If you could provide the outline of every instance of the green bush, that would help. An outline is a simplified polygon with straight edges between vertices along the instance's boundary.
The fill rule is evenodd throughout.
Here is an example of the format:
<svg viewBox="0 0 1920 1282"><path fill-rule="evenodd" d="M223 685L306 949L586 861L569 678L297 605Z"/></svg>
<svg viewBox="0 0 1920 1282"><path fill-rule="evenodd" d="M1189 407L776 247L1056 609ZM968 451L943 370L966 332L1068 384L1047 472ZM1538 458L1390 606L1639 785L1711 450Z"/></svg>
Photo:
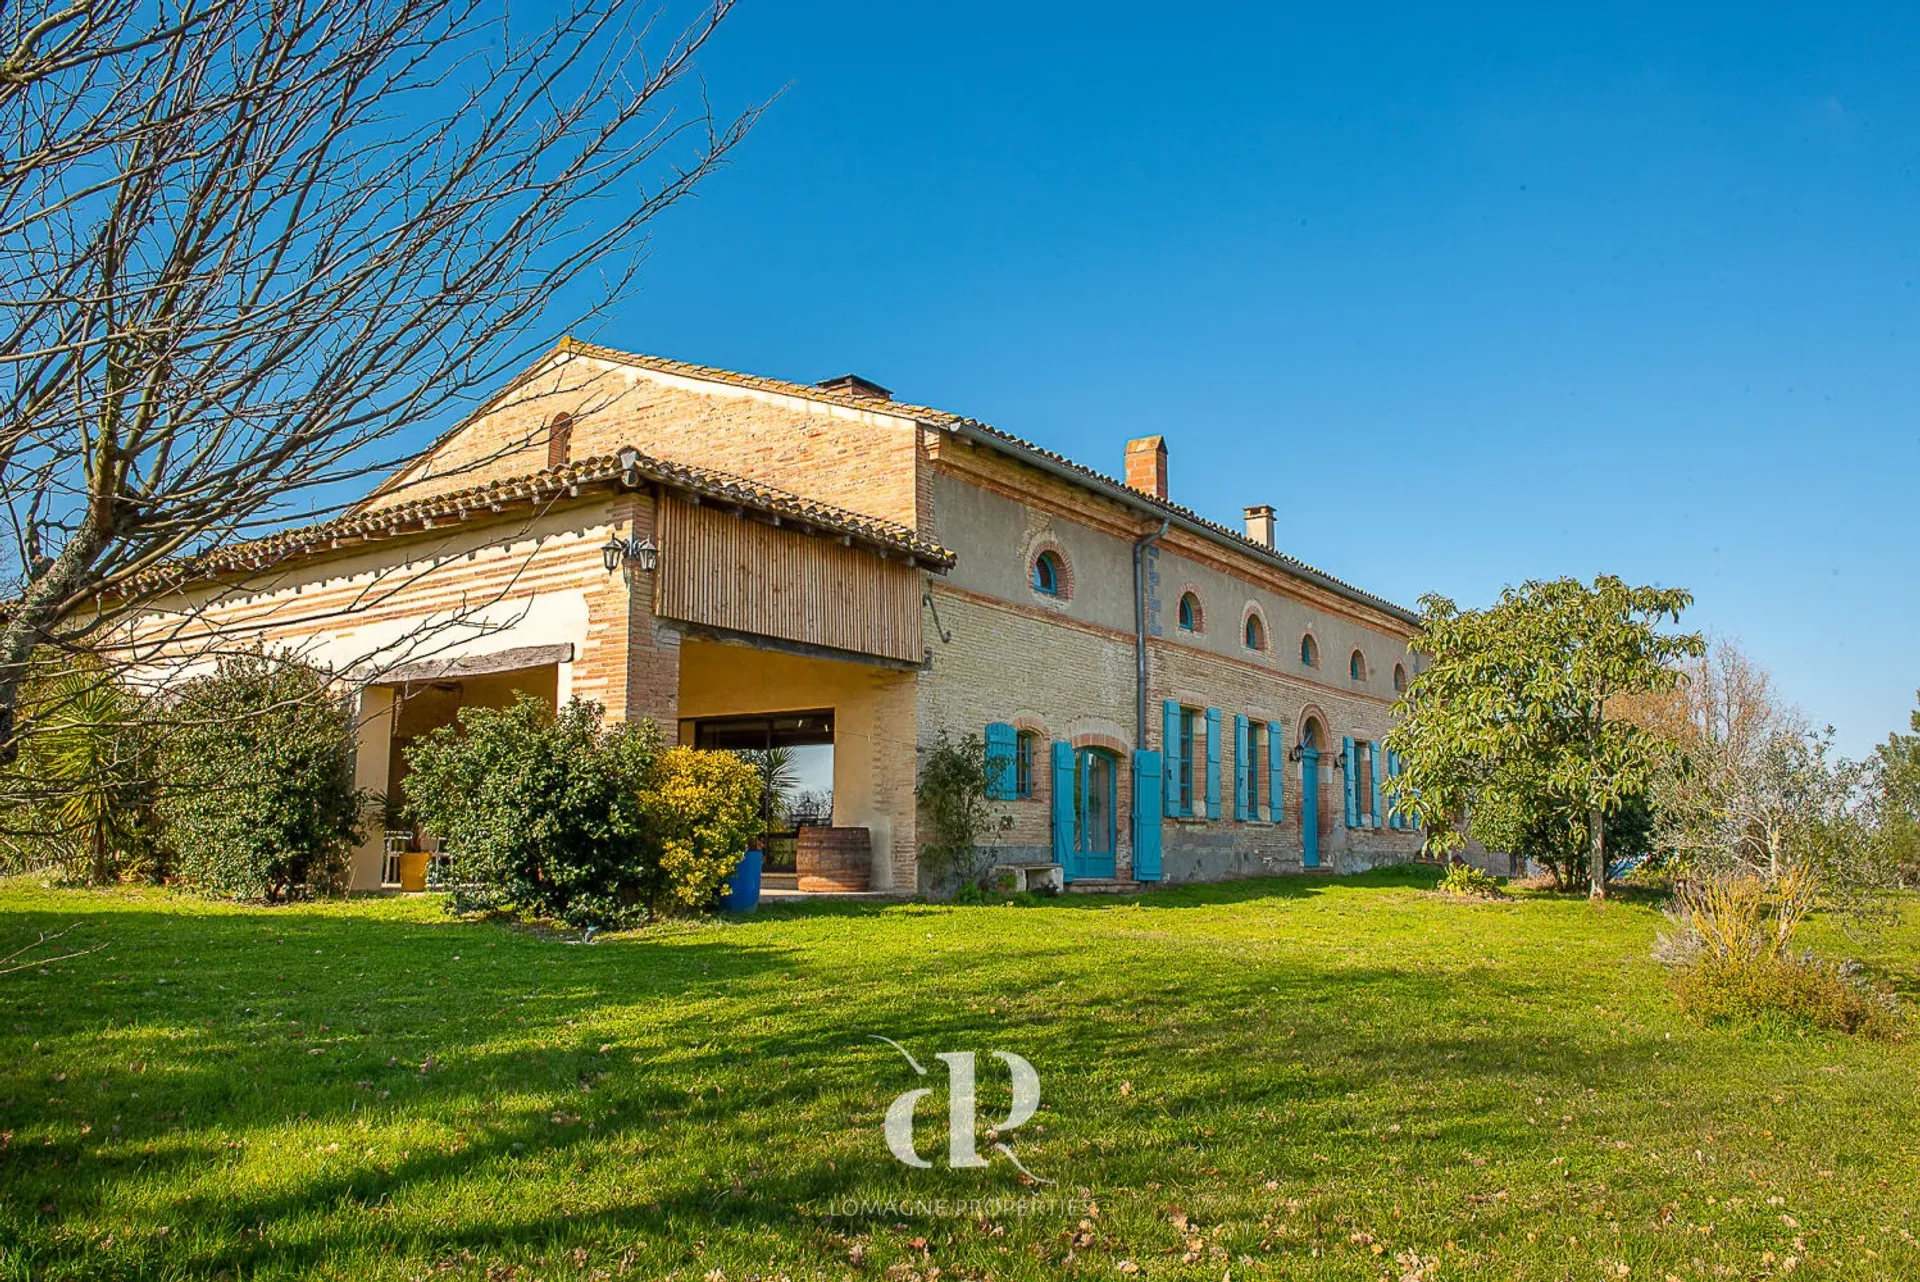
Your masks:
<svg viewBox="0 0 1920 1282"><path fill-rule="evenodd" d="M761 828L763 773L738 754L663 747L651 723L604 725L600 705L574 700L558 711L523 694L510 709L462 709L458 724L434 731L412 746L407 787L409 810L427 829L445 840L452 856L448 907L453 912L512 911L561 920L578 927L619 928L638 925L657 913L707 909Z"/></svg>
<svg viewBox="0 0 1920 1282"><path fill-rule="evenodd" d="M161 732L162 779L157 805L178 874L189 888L211 896L272 902L345 890L351 850L360 838L361 795L354 789L351 708L327 672L292 657L256 653L221 659L213 673L186 681L166 706Z"/></svg>
<svg viewBox="0 0 1920 1282"><path fill-rule="evenodd" d="M1680 1010L1703 1023L1760 1024L1779 1016L1826 1030L1877 1037L1895 1036L1903 1024L1891 990L1870 984L1852 964L1822 961L1809 954L1795 958L1769 952L1747 957L1701 954L1673 971L1670 983Z"/></svg>
<svg viewBox="0 0 1920 1282"><path fill-rule="evenodd" d="M762 806L765 777L761 764L730 752L700 751L678 746L660 755L641 788L646 842L656 866L648 887L649 902L656 909L697 910L711 905L751 842L762 830Z"/></svg>
<svg viewBox="0 0 1920 1282"><path fill-rule="evenodd" d="M1479 868L1467 863L1455 863L1449 867L1438 884L1438 890L1452 894L1480 898L1499 898L1505 895L1496 879Z"/></svg>
<svg viewBox="0 0 1920 1282"><path fill-rule="evenodd" d="M515 911L608 929L643 922L653 873L641 796L659 753L659 738L650 724L603 726L600 705L575 699L557 713L539 700L522 693L508 709L462 708L457 723L424 735L409 751L408 809L428 830L445 840L452 856L450 911Z"/></svg>
<svg viewBox="0 0 1920 1282"><path fill-rule="evenodd" d="M156 873L153 740L143 699L92 659L49 659L37 653L20 695L17 755L0 776L0 870L52 872L60 880L93 885L109 884L130 873Z"/></svg>

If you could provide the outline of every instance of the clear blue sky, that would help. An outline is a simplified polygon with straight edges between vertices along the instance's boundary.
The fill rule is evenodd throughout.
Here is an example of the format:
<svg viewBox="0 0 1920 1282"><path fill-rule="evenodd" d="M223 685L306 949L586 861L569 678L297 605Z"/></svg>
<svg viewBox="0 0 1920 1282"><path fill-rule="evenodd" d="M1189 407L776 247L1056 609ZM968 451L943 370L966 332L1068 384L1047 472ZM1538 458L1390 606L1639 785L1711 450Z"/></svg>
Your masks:
<svg viewBox="0 0 1920 1282"><path fill-rule="evenodd" d="M1476 605L1524 578L1608 571L1697 593L1689 623L1734 635L1854 756L1906 722L1920 679L1920 577L1914 559L1920 418L1920 5L1442 6L1244 7L758 3L743 4L705 62L713 97L723 106L786 89L729 169L659 225L641 290L595 331L602 342L807 382L855 370L914 400L973 415L1112 472L1130 435L1166 435L1174 498L1229 524L1252 502L1275 503L1285 551L1406 604L1432 589Z"/></svg>

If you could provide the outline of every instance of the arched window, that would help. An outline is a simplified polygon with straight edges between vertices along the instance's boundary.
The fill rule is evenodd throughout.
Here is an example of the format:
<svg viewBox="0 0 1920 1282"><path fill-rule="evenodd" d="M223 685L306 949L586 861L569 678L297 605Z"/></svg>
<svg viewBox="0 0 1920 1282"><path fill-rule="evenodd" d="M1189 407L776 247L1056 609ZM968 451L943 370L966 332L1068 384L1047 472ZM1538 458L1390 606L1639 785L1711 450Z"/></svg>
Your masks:
<svg viewBox="0 0 1920 1282"><path fill-rule="evenodd" d="M1303 667L1315 668L1319 665L1318 645L1310 633L1302 636L1300 647L1300 661Z"/></svg>
<svg viewBox="0 0 1920 1282"><path fill-rule="evenodd" d="M1407 677L1404 665L1396 663L1393 672L1393 688L1396 693L1404 693L1407 687Z"/></svg>
<svg viewBox="0 0 1920 1282"><path fill-rule="evenodd" d="M1305 722L1303 727L1300 746L1305 749L1318 750L1320 746L1320 740L1317 721L1310 719Z"/></svg>
<svg viewBox="0 0 1920 1282"><path fill-rule="evenodd" d="M1350 656L1350 678L1355 681L1365 681L1367 674L1366 664L1362 652L1356 648Z"/></svg>
<svg viewBox="0 0 1920 1282"><path fill-rule="evenodd" d="M548 427L547 452L547 469L556 469L568 462L573 421L570 414L562 412L554 416Z"/></svg>
<svg viewBox="0 0 1920 1282"><path fill-rule="evenodd" d="M1258 614L1250 612L1247 617L1244 632L1244 640L1247 650L1262 651L1266 649L1266 636L1263 622Z"/></svg>
<svg viewBox="0 0 1920 1282"><path fill-rule="evenodd" d="M1032 586L1036 591L1053 596L1062 595L1064 580L1063 566L1057 554L1051 551L1043 551L1034 560L1032 571Z"/></svg>
<svg viewBox="0 0 1920 1282"><path fill-rule="evenodd" d="M1178 606L1178 625L1181 630L1191 632L1199 632L1201 625L1201 609L1196 595L1190 591L1181 596Z"/></svg>

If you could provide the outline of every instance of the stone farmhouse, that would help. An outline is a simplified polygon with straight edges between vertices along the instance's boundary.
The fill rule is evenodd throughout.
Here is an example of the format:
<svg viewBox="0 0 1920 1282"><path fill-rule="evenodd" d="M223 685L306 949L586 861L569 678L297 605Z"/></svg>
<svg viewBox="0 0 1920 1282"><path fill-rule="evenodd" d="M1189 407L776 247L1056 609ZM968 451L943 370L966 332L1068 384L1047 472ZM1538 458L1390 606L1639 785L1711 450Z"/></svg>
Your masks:
<svg viewBox="0 0 1920 1282"><path fill-rule="evenodd" d="M404 792L405 746L467 705L504 706L520 691L551 701L595 699L614 717L653 719L668 740L713 747L802 745L830 751L832 826L865 830L871 888L909 895L917 886L916 764L940 736L982 735L991 753L990 790L1013 816L1000 861L1058 864L1071 889L1110 888L1308 870L1344 872L1413 857L1423 839L1385 803L1391 703L1416 667L1414 615L1279 551L1272 506L1248 506L1244 531L1219 526L1170 500L1167 445L1159 436L1127 442L1118 479L965 416L894 400L886 389L852 374L807 386L564 341L340 518L218 552L208 580L142 622L141 635L154 650L243 642L292 647L330 665L358 690L358 779L371 790ZM375 833L354 860L357 889L403 881L394 845Z"/></svg>

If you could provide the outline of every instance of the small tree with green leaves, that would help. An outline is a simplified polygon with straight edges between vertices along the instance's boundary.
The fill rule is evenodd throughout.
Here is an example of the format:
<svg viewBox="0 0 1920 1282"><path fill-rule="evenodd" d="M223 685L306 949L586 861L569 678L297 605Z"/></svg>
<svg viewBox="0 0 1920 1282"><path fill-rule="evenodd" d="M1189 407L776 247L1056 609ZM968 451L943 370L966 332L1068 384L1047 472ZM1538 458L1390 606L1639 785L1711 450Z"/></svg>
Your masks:
<svg viewBox="0 0 1920 1282"><path fill-rule="evenodd" d="M920 852L920 866L932 885L964 884L977 878L990 850L989 839L1012 828L1013 819L988 798L989 771L999 767L999 760L990 761L987 747L978 735L970 734L956 741L942 731L926 755L916 793L925 830Z"/></svg>
<svg viewBox="0 0 1920 1282"><path fill-rule="evenodd" d="M521 693L510 708L461 708L457 722L419 738L409 751L408 805L426 828L448 842L452 858L450 911L513 911L561 919L575 926L618 927L642 924L657 890L658 853L649 836L647 792L661 748L651 723L603 725L601 705L576 699L556 711L540 700ZM751 767L739 762L739 772L751 779Z"/></svg>
<svg viewBox="0 0 1920 1282"><path fill-rule="evenodd" d="M363 798L354 784L352 712L328 672L291 656L253 653L222 658L215 671L186 681L167 706L161 756L163 770L158 807L180 876L189 887L212 896L272 902L345 890L351 849L359 839Z"/></svg>
<svg viewBox="0 0 1920 1282"><path fill-rule="evenodd" d="M1387 740L1405 764L1390 786L1398 810L1419 817L1435 849L1449 853L1465 840L1457 822L1483 804L1501 804L1502 791L1526 790L1519 799L1585 828L1590 894L1602 899L1606 892L1605 815L1645 792L1671 755L1661 738L1618 713L1617 700L1673 686L1678 660L1703 653L1704 641L1696 634L1662 632L1693 600L1685 590L1630 586L1615 576L1598 576L1590 585L1571 578L1531 582L1507 590L1486 610L1462 610L1444 596L1425 596L1419 648L1431 657L1397 704L1402 719Z"/></svg>

